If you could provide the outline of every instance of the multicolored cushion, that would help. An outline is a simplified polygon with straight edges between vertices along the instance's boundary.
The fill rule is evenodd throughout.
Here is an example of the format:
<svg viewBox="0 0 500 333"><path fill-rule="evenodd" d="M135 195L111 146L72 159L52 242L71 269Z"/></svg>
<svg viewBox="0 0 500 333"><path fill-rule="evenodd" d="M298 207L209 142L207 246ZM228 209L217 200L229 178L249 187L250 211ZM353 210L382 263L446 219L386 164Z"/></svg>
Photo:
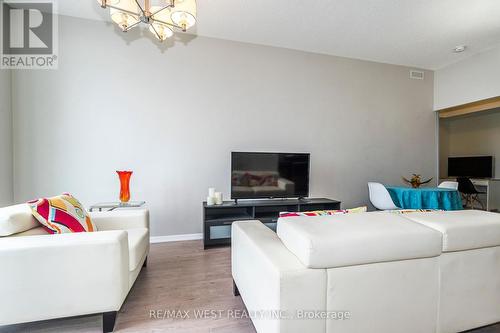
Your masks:
<svg viewBox="0 0 500 333"><path fill-rule="evenodd" d="M97 231L96 227L93 223L89 215L79 201L70 194L65 193L59 196L48 198L43 198L28 202L31 208L33 216L37 219L48 232L53 234L58 233L88 232Z"/></svg>
<svg viewBox="0 0 500 333"><path fill-rule="evenodd" d="M362 213L367 211L367 206L362 206L364 207L359 207L350 209L340 210L322 210L318 211L300 212L281 212L279 216L282 217L286 217L309 216L320 216L335 215L339 215L353 213Z"/></svg>
<svg viewBox="0 0 500 333"><path fill-rule="evenodd" d="M277 186L278 180L278 176L274 174L270 174L256 175L248 174L249 180L249 185L252 186Z"/></svg>
<svg viewBox="0 0 500 333"><path fill-rule="evenodd" d="M403 209L399 210L392 210L380 211L383 212L387 213L404 214L420 212L438 212L443 211L445 210L437 209Z"/></svg>
<svg viewBox="0 0 500 333"><path fill-rule="evenodd" d="M232 175L232 186L244 186L248 187L261 186L277 186L278 184L279 175L277 172L265 171L256 171L252 172L244 171L234 171Z"/></svg>

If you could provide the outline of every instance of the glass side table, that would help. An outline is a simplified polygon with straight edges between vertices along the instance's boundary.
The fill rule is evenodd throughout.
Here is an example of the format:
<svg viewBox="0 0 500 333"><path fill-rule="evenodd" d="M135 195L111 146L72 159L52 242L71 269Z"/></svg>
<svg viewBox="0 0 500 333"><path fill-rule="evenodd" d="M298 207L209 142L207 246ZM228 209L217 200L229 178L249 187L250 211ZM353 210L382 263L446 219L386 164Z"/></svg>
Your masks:
<svg viewBox="0 0 500 333"><path fill-rule="evenodd" d="M115 202L110 202L98 203L91 206L90 205L89 211L91 212L96 210L101 211L112 211L117 209L128 208L139 208L145 205L145 201L132 201L127 203Z"/></svg>

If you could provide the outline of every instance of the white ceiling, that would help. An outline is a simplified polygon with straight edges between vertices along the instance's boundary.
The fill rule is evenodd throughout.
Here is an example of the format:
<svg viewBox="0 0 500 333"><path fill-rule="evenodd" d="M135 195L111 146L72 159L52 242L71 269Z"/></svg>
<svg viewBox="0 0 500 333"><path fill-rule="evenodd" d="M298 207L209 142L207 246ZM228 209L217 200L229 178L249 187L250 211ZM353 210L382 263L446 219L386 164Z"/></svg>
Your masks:
<svg viewBox="0 0 500 333"><path fill-rule="evenodd" d="M198 23L196 27L196 34L204 36L251 43L281 47L306 51L430 69L438 69L485 50L500 45L500 0L198 0ZM58 4L60 14L97 20L109 20L108 11L101 9L96 0L59 0ZM468 47L466 52L457 55L451 51L454 47L465 43Z"/></svg>

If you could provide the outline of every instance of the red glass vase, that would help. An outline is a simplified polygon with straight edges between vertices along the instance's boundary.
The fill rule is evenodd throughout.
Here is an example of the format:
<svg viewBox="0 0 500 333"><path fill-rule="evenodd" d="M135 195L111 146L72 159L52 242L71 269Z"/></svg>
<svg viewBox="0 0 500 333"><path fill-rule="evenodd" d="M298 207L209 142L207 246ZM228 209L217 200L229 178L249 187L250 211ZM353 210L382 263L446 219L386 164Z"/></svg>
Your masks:
<svg viewBox="0 0 500 333"><path fill-rule="evenodd" d="M121 203L125 203L129 202L130 198L130 179L133 172L131 171L116 171L119 177L120 181L120 201Z"/></svg>

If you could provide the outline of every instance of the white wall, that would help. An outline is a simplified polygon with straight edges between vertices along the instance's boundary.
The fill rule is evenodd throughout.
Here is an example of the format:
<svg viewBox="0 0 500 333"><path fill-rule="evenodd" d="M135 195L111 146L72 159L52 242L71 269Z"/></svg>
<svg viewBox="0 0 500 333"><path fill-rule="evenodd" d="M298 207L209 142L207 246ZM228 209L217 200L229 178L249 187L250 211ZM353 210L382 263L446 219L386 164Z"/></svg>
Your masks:
<svg viewBox="0 0 500 333"><path fill-rule="evenodd" d="M435 110L463 104L493 97L500 96L500 46L492 50L475 55L465 60L446 67L435 72L435 93L434 97L435 101L434 108Z"/></svg>
<svg viewBox="0 0 500 333"><path fill-rule="evenodd" d="M425 81L409 80L409 68L200 37L176 42L174 46L166 48L135 31L123 36L109 24L64 17L60 21L60 63L58 71L18 71L13 76L14 97L15 197L17 201L69 191L87 204L117 199L118 181L114 171L118 169L134 169L131 187L134 200L147 200L151 210L152 234L157 236L196 233L201 232L201 204L209 186L215 186L229 196L230 174L230 154L231 150L310 152L312 157L311 196L342 199L344 208L368 203L366 182L370 180L399 184L401 176L419 172L425 177L436 175L436 154L435 119L433 113L433 74L427 71Z"/></svg>
<svg viewBox="0 0 500 333"><path fill-rule="evenodd" d="M12 204L13 198L12 171L12 124L11 101L11 70L0 70L0 207Z"/></svg>

